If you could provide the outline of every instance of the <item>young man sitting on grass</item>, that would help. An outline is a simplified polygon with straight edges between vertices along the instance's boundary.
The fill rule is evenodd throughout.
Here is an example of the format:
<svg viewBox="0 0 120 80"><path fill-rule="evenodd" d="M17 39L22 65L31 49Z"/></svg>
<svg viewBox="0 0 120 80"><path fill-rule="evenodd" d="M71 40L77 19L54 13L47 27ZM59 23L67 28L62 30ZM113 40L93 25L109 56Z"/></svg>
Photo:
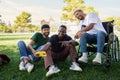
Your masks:
<svg viewBox="0 0 120 80"><path fill-rule="evenodd" d="M31 38L30 42L29 43L27 48L24 42L25 41L20 41L18 42L18 46L20 53L21 59L20 57L21 61L19 65L19 70L28 70L26 71L31 72L33 70L34 66L34 65L29 62L31 61L35 61L39 58L36 54L35 55L36 51L41 50L46 42L48 41L49 37L48 37L50 32L50 28L49 25L46 24L42 25L41 30L41 34L40 32L36 32Z"/></svg>
<svg viewBox="0 0 120 80"><path fill-rule="evenodd" d="M54 65L54 61L65 61L65 60L67 57L69 55L72 61L72 64L69 69L71 70L78 71L82 71L82 70L76 62L76 59L77 55L75 47L77 43L76 41L75 43L74 39L73 41L71 37L66 34L67 29L65 25L61 25L58 30L58 34L51 36L51 37L47 43L45 44L43 49L41 50L46 51L47 55L47 56L44 57L44 60L45 68L49 70L48 71L46 74L46 77L48 77L56 73L60 72L60 69L58 68Z"/></svg>

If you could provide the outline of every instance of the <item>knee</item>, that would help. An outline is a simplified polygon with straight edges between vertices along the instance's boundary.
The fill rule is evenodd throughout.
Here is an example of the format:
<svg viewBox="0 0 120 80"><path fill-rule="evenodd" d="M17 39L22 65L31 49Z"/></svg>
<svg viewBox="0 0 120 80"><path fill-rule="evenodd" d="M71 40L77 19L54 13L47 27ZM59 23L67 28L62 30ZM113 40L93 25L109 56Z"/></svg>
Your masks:
<svg viewBox="0 0 120 80"><path fill-rule="evenodd" d="M48 48L46 51L47 55L49 53L51 53L51 48Z"/></svg>
<svg viewBox="0 0 120 80"><path fill-rule="evenodd" d="M18 41L18 46L25 44L24 41Z"/></svg>
<svg viewBox="0 0 120 80"><path fill-rule="evenodd" d="M67 47L66 45L66 48L71 49L71 48L75 48L75 45L71 44L70 43Z"/></svg>
<svg viewBox="0 0 120 80"><path fill-rule="evenodd" d="M68 44L69 47L73 47L73 45L72 44Z"/></svg>
<svg viewBox="0 0 120 80"><path fill-rule="evenodd" d="M86 40L89 35L88 33L84 32L83 31L82 36L80 39L80 43L83 43L85 40L86 42Z"/></svg>
<svg viewBox="0 0 120 80"><path fill-rule="evenodd" d="M106 34L102 31L98 31L97 34L98 35L100 35L104 36Z"/></svg>
<svg viewBox="0 0 120 80"><path fill-rule="evenodd" d="M89 35L87 34L89 33L83 32L81 38L79 39L85 38Z"/></svg>
<svg viewBox="0 0 120 80"><path fill-rule="evenodd" d="M102 31L98 31L97 34L97 38L104 39L106 36L106 34Z"/></svg>
<svg viewBox="0 0 120 80"><path fill-rule="evenodd" d="M84 33L83 31L82 36L87 36L89 34L85 32Z"/></svg>

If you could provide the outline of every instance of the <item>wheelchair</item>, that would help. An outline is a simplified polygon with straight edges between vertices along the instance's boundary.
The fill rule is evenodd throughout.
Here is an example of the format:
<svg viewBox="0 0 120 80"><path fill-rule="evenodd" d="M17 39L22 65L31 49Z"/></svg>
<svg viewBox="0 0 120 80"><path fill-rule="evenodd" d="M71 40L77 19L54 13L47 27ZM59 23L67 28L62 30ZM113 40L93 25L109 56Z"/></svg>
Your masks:
<svg viewBox="0 0 120 80"><path fill-rule="evenodd" d="M113 26L114 20L111 21L103 22L102 23L104 28L108 34L107 38L106 36L103 52L104 57L105 55L105 60L103 61L101 65L105 66L106 67L110 67L111 61L113 61L118 62L120 59L119 44L119 40L117 36L117 35L114 34L114 24ZM96 53L97 49L97 45L95 44L87 44L88 57L89 57L95 53ZM79 57L83 56L82 55L82 53L80 51L80 47L79 45L78 53L80 54Z"/></svg>

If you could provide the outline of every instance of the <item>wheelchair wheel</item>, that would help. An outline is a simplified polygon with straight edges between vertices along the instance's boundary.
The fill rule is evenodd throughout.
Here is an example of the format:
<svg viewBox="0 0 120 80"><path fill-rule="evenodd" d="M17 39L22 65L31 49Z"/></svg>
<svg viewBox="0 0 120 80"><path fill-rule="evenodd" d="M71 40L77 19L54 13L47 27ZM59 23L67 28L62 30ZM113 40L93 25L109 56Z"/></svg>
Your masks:
<svg viewBox="0 0 120 80"><path fill-rule="evenodd" d="M115 35L114 34L112 44L111 49L112 47L111 51L112 49L111 53L112 51L112 60L117 61L115 62L119 61L120 57L119 50L119 41L117 36Z"/></svg>

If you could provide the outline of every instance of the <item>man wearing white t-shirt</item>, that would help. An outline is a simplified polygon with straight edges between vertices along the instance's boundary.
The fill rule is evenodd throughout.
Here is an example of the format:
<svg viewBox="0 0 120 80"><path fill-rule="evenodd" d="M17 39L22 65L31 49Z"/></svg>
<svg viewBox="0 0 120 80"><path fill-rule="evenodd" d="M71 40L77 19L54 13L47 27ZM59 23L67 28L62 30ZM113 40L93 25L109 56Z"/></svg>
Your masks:
<svg viewBox="0 0 120 80"><path fill-rule="evenodd" d="M105 40L105 36L106 38L107 33L104 28L101 21L100 20L97 15L93 12L86 14L81 10L79 9L74 12L75 17L81 21L81 30L78 31L74 37L75 39L79 39L80 37L80 49L82 53L82 57L79 58L78 61L81 62L87 63L88 59L87 54L88 56L87 51L87 43L90 44L97 44L97 54L95 58L93 59L93 63L101 64L101 54L103 51Z"/></svg>

